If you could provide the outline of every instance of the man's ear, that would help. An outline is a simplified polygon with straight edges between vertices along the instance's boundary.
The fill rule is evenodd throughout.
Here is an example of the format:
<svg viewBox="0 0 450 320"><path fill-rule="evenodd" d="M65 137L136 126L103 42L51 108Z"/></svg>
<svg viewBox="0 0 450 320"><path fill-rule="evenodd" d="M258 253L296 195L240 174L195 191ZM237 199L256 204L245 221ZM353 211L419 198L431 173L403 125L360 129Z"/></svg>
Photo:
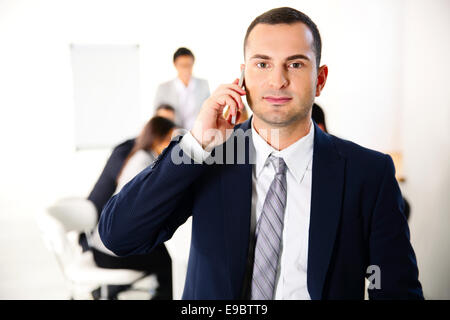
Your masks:
<svg viewBox="0 0 450 320"><path fill-rule="evenodd" d="M320 96L321 92L325 85L327 79L328 73L328 67L325 65L324 65L319 68L318 72L316 88L316 97Z"/></svg>

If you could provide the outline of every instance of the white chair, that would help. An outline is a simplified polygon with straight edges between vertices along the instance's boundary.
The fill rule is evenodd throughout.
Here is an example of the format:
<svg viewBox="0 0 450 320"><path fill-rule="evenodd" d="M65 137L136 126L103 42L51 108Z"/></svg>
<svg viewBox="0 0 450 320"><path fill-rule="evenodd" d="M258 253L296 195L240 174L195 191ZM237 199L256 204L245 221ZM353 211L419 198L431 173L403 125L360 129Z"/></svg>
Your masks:
<svg viewBox="0 0 450 320"><path fill-rule="evenodd" d="M96 266L92 252L88 251L83 253L81 247L78 243L78 236L80 232L89 232L97 225L97 213L93 203L88 200L81 198L66 198L58 201L44 212L38 215L37 220L38 225L42 233L44 241L48 249L55 254L56 258L65 278L68 283L72 299L91 299L90 292L99 287L101 288L101 299L107 299L107 285L129 285L138 282L147 275L143 272L134 270L122 269L107 269ZM150 290L156 288L157 284L156 276L152 276L150 283L151 287L146 290L147 295L146 300L150 297ZM143 291L142 287L136 291Z"/></svg>
<svg viewBox="0 0 450 320"><path fill-rule="evenodd" d="M191 238L192 226L192 217L189 217L185 223L178 228L174 234L171 239L165 242L166 247L171 257L172 261L173 294L173 300L181 300L183 292L186 278L188 261L189 257Z"/></svg>

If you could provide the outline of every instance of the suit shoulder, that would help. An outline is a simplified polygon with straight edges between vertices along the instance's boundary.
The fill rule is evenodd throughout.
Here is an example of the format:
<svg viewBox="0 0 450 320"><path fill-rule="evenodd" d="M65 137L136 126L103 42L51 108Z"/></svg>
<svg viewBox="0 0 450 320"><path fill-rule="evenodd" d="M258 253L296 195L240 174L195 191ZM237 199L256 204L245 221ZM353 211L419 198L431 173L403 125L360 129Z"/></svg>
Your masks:
<svg viewBox="0 0 450 320"><path fill-rule="evenodd" d="M390 159L390 156L381 152L364 147L354 142L337 137L333 135L328 135L335 145L340 154L348 160L351 164L355 164L364 168L371 169L371 171L376 170L377 172L384 169L388 160Z"/></svg>
<svg viewBox="0 0 450 320"><path fill-rule="evenodd" d="M163 82L159 84L158 89L159 90L165 89L171 87L173 83L173 80L169 80L164 82Z"/></svg>
<svg viewBox="0 0 450 320"><path fill-rule="evenodd" d="M201 86L209 86L208 81L206 79L198 78L194 77L196 78L194 78L197 83Z"/></svg>

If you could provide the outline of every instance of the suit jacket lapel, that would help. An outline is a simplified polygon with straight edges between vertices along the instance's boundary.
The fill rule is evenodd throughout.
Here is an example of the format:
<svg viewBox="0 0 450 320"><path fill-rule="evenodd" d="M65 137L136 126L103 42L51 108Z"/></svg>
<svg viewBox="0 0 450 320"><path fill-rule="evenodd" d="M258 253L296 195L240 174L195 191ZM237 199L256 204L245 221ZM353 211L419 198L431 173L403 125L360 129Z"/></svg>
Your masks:
<svg viewBox="0 0 450 320"><path fill-rule="evenodd" d="M323 289L327 273L331 258L341 213L344 180L345 160L338 152L329 135L325 134L314 122L315 131L312 178L311 207L309 237L308 261L307 276L308 289L312 299L323 299Z"/></svg>

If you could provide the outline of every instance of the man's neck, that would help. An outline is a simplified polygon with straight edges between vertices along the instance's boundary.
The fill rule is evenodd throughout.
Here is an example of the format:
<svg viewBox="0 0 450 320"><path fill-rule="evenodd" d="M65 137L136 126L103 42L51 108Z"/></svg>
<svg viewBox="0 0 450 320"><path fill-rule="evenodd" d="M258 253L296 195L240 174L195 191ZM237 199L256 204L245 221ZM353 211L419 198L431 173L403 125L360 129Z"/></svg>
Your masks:
<svg viewBox="0 0 450 320"><path fill-rule="evenodd" d="M188 87L190 80L190 78L184 78L178 77L180 81L184 84L185 87Z"/></svg>
<svg viewBox="0 0 450 320"><path fill-rule="evenodd" d="M253 118L253 124L256 131L267 143L277 150L282 150L288 147L300 139L307 135L310 131L312 125L312 121L309 116L304 119L286 127L275 127L263 121L254 115Z"/></svg>

